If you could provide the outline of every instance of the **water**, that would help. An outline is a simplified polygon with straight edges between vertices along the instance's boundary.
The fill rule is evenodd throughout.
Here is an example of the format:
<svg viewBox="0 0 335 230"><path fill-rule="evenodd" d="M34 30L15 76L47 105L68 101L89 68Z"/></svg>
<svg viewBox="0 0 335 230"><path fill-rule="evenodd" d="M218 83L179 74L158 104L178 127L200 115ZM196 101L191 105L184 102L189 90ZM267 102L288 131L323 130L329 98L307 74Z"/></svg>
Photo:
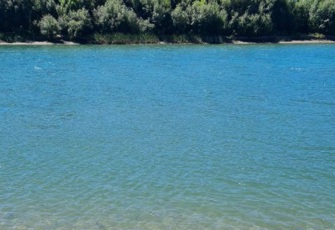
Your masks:
<svg viewBox="0 0 335 230"><path fill-rule="evenodd" d="M0 229L335 229L335 45L273 45L171 46L167 45L149 46L0 47Z"/></svg>

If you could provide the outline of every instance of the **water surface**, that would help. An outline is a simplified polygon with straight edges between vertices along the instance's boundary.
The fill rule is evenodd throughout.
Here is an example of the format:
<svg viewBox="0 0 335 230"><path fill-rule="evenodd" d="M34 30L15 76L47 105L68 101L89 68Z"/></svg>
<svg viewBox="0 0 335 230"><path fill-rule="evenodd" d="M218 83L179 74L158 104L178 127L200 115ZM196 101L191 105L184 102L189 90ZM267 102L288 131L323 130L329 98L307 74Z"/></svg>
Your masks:
<svg viewBox="0 0 335 230"><path fill-rule="evenodd" d="M0 47L0 229L9 229L335 229L335 45L312 45L230 45L210 46L192 45L100 46Z"/></svg>

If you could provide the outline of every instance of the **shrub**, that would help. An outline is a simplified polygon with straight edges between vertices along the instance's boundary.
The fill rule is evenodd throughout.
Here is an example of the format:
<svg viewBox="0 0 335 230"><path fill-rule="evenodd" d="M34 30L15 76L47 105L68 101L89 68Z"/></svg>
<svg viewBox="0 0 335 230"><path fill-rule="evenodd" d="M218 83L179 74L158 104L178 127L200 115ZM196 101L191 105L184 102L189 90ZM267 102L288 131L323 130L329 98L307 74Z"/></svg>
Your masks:
<svg viewBox="0 0 335 230"><path fill-rule="evenodd" d="M69 36L70 39L75 39L81 36L82 36L86 35L88 31L92 28L91 19L87 10L85 9L81 9L76 11L71 11L68 13L63 15L58 18L58 22L60 26L62 34L66 36Z"/></svg>
<svg viewBox="0 0 335 230"><path fill-rule="evenodd" d="M39 23L40 30L41 34L46 36L51 39L55 38L55 36L59 33L60 29L60 27L57 21L54 17L49 14L44 16L43 16Z"/></svg>
<svg viewBox="0 0 335 230"><path fill-rule="evenodd" d="M128 33L133 33L144 32L148 31L153 27L148 20L144 20L138 17L133 10L126 7L121 0L117 0L113 1L111 0L106 2L103 6L99 6L94 12L95 20L100 32L105 33L115 32Z"/></svg>

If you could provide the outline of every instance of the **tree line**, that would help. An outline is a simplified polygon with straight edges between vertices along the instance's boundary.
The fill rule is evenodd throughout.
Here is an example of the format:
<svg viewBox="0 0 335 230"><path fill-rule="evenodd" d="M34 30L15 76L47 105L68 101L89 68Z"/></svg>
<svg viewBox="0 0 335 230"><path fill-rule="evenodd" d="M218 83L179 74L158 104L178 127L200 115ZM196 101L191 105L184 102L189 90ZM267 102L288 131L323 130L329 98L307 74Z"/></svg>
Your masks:
<svg viewBox="0 0 335 230"><path fill-rule="evenodd" d="M0 0L0 33L23 34L51 39L59 37L65 37L71 40L75 40L95 34L112 34L116 33L129 34L151 34L160 35L183 34L192 34L204 36L218 35L223 36L262 36L318 33L328 35L335 35L335 0L330 0Z"/></svg>

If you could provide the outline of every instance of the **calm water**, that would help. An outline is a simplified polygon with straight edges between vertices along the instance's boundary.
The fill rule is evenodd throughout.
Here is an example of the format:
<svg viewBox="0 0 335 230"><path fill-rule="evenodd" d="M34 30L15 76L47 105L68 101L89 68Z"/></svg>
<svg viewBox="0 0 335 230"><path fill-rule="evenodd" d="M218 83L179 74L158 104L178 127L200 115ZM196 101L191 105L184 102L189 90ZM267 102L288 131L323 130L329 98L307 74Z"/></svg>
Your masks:
<svg viewBox="0 0 335 230"><path fill-rule="evenodd" d="M0 47L0 229L216 229L335 229L335 45L269 45L177 46L154 46Z"/></svg>

